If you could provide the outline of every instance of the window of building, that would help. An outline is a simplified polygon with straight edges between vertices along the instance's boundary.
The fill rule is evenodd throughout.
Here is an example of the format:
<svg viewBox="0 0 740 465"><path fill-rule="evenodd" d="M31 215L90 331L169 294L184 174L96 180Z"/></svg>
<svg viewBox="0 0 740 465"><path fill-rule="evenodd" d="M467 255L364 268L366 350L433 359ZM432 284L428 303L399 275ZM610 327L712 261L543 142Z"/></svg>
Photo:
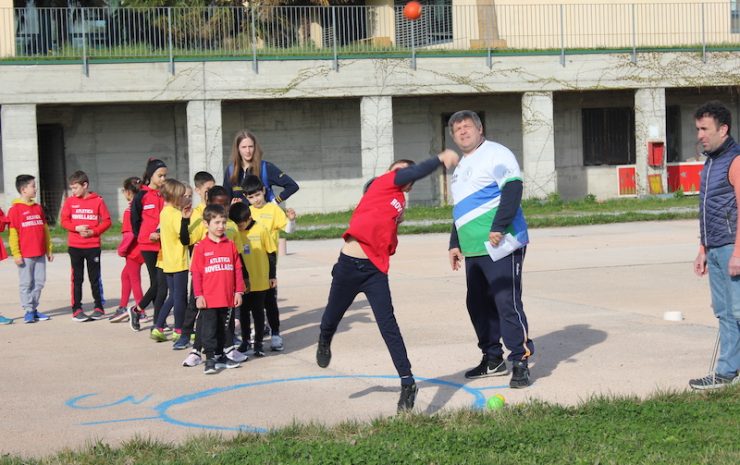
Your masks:
<svg viewBox="0 0 740 465"><path fill-rule="evenodd" d="M582 129L584 160L584 166L635 164L635 130L633 109L629 107L619 107L617 108L590 108L582 110Z"/></svg>
<svg viewBox="0 0 740 465"><path fill-rule="evenodd" d="M738 0L731 0L730 4L731 8L731 33L740 33L740 6Z"/></svg>

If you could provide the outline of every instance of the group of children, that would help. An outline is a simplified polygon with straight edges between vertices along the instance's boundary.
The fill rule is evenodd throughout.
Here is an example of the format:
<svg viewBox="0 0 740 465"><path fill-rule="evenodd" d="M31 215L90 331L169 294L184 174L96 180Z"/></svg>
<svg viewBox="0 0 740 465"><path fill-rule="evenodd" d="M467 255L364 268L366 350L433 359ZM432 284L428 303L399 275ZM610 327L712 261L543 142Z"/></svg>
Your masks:
<svg viewBox="0 0 740 465"><path fill-rule="evenodd" d="M171 337L175 351L194 347L184 361L183 366L197 366L205 358L205 374L211 374L225 368L236 368L251 355L264 357L265 310L270 327L270 348L281 352L285 347L279 331L279 312L276 305L266 305L266 301L275 299L278 231L293 232L296 213L267 201L265 187L259 177L250 175L243 180L242 187L249 206L238 198L233 201L224 187L215 185L215 178L207 172L197 172L194 178L195 192L202 201L193 208L191 188L182 182L167 178L167 166L161 160L150 159L142 179L131 177L123 182L123 193L129 204L124 213L118 254L126 260L121 275L121 302L109 321L114 323L128 321L133 331L139 331L149 305L153 308L151 338L159 342L170 340L167 317L174 312L174 322ZM106 318L100 271L101 236L111 225L110 214L101 196L89 190L89 179L83 171L77 171L69 177L70 195L62 207L61 224L68 232L68 247L72 269L72 320L79 322ZM20 298L25 323L48 320L49 316L38 311L39 297L45 282L45 263L53 260L50 232L42 207L35 202L37 187L33 176L20 174L15 181L19 195L6 215L0 209L0 232L8 225L11 253L19 269ZM87 269L94 302L93 311L85 312L81 304L85 264ZM144 294L141 284L141 266L146 265L149 277L149 287ZM0 260L8 257L0 240ZM13 320L0 316L0 324L10 324ZM128 306L132 292L136 304ZM242 327L238 337L236 319Z"/></svg>

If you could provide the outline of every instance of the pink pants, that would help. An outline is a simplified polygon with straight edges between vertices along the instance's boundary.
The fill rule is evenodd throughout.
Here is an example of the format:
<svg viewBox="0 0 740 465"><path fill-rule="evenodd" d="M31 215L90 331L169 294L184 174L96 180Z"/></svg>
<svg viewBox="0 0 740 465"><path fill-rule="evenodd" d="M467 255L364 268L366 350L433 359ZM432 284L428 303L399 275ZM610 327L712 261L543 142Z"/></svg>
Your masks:
<svg viewBox="0 0 740 465"><path fill-rule="evenodd" d="M121 274L121 298L119 307L127 307L128 305L130 294L133 292L135 302L141 301L143 294L141 284L141 274L140 272L142 264L127 257L126 262Z"/></svg>

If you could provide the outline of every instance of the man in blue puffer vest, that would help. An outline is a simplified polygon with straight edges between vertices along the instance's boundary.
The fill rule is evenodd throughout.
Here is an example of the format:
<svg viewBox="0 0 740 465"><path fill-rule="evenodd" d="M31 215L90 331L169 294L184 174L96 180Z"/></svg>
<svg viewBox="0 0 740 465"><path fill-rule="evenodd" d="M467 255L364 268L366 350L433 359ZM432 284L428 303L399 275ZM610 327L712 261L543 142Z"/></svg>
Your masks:
<svg viewBox="0 0 740 465"><path fill-rule="evenodd" d="M719 354L714 370L705 377L690 380L689 384L692 389L715 389L736 381L740 367L740 239L738 235L738 207L740 196L740 147L729 134L731 127L731 112L719 101L709 101L702 106L694 113L698 140L702 145L707 159L701 173L700 206L700 221L701 243L699 252L694 262L694 271L699 277L709 272L709 278L713 311L719 322Z"/></svg>

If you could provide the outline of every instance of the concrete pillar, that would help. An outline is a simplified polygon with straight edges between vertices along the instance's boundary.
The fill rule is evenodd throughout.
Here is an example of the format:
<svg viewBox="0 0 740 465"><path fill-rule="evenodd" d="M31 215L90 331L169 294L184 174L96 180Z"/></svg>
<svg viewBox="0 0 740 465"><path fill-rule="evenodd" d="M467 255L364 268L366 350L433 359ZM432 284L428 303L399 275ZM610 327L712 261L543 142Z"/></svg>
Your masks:
<svg viewBox="0 0 740 465"><path fill-rule="evenodd" d="M393 116L392 105L392 98L388 96L375 96L371 97L363 97L361 101L361 140L362 162L362 177L365 181L386 171L388 167L394 160Z"/></svg>
<svg viewBox="0 0 740 465"><path fill-rule="evenodd" d="M2 127L2 153L4 190L6 205L11 198L17 197L17 192L15 188L15 177L21 174L29 174L35 176L40 192L38 142L36 112L36 104L11 104L9 105L2 105L0 113L0 123Z"/></svg>
<svg viewBox="0 0 740 465"><path fill-rule="evenodd" d="M666 101L664 88L636 89L634 101L635 125L635 134L636 182L638 195L654 194L667 192L667 175L665 155L666 127ZM659 166L649 166L648 159L648 145L655 142L663 143L663 160ZM652 190L650 179L654 176L659 177L661 182L654 181Z"/></svg>
<svg viewBox="0 0 740 465"><path fill-rule="evenodd" d="M522 97L522 119L523 153L524 196L541 198L557 191L557 174L555 170L554 130L553 113L553 92L525 92Z"/></svg>
<svg viewBox="0 0 740 465"><path fill-rule="evenodd" d="M224 166L223 151L221 100L193 100L188 102L187 107L188 175L188 183L192 184L194 174L199 171L206 171L212 174L219 184L223 178Z"/></svg>
<svg viewBox="0 0 740 465"><path fill-rule="evenodd" d="M15 56L16 41L15 36L14 2L11 0L0 0L0 57L10 57Z"/></svg>

